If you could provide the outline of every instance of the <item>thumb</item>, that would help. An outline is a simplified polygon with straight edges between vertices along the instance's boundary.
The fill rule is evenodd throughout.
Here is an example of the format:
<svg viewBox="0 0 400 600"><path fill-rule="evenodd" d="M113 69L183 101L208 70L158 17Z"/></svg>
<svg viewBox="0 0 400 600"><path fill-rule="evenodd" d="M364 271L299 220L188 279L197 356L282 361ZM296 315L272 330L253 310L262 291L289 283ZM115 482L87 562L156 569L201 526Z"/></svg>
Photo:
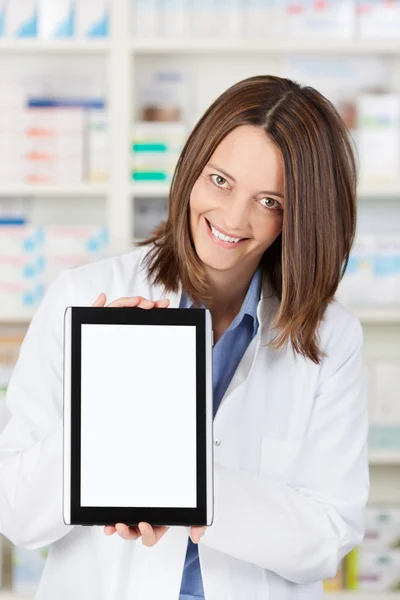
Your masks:
<svg viewBox="0 0 400 600"><path fill-rule="evenodd" d="M106 296L104 293L100 293L98 297L96 299L92 306L95 307L104 307L104 306L106 302Z"/></svg>

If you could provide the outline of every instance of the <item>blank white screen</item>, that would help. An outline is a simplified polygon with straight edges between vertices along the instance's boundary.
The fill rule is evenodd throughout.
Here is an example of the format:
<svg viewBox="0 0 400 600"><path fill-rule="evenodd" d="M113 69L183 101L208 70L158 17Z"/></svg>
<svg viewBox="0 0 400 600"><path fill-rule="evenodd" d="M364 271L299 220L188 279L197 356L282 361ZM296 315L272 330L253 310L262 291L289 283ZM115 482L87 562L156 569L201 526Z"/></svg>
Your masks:
<svg viewBox="0 0 400 600"><path fill-rule="evenodd" d="M197 494L196 481L196 332L193 326L121 325L83 324L82 329L81 417L81 506L160 507L196 507Z"/></svg>

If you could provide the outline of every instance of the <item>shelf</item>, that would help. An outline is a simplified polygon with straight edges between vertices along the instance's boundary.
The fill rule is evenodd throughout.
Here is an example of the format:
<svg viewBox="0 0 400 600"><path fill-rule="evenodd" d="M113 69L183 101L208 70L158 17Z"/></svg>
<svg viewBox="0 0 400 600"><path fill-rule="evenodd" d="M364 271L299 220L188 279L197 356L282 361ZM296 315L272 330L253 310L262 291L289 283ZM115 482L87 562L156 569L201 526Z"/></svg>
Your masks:
<svg viewBox="0 0 400 600"><path fill-rule="evenodd" d="M369 593L365 593L353 591L345 591L341 592L325 592L325 596L326 600L400 600L400 593L387 593L381 592Z"/></svg>
<svg viewBox="0 0 400 600"><path fill-rule="evenodd" d="M76 40L72 39L56 40L43 40L34 38L28 39L0 39L0 58L2 54L37 53L54 53L83 54L106 53L110 46L109 40Z"/></svg>
<svg viewBox="0 0 400 600"><path fill-rule="evenodd" d="M0 590L0 600L33 600L33 596L20 595L12 592L13 591L4 591Z"/></svg>
<svg viewBox="0 0 400 600"><path fill-rule="evenodd" d="M400 466L400 451L377 451L369 453L369 465L384 465L392 466L390 465Z"/></svg>
<svg viewBox="0 0 400 600"><path fill-rule="evenodd" d="M357 195L359 199L377 198L392 199L400 199L400 185L395 186L385 186L377 187L369 186L371 187L361 186L358 188Z"/></svg>
<svg viewBox="0 0 400 600"><path fill-rule="evenodd" d="M89 183L77 184L58 184L54 185L50 184L12 184L0 185L0 197L5 196L34 196L51 197L55 196L60 197L97 197L106 195L109 189L107 184Z"/></svg>
<svg viewBox="0 0 400 600"><path fill-rule="evenodd" d="M349 310L356 315L363 324L400 324L400 308L387 308L383 307L375 308L357 308L349 306Z"/></svg>
<svg viewBox="0 0 400 600"><path fill-rule="evenodd" d="M237 54L291 53L332 54L400 54L400 41L395 39L391 40L380 39L374 40L349 40L333 39L329 40L319 39L297 39L283 37L275 39L255 40L241 38L227 39L217 39L213 38L205 39L184 39L168 38L138 39L131 41L131 51L135 54L211 54L216 52Z"/></svg>

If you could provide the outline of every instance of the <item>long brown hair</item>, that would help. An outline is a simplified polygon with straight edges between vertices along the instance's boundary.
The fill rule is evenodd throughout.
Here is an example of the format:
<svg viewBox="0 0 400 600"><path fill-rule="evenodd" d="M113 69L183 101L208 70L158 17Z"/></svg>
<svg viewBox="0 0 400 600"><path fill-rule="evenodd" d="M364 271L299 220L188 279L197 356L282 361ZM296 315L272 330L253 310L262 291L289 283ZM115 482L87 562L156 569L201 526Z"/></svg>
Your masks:
<svg viewBox="0 0 400 600"><path fill-rule="evenodd" d="M282 232L261 258L263 275L268 278L273 294L279 299L279 308L273 324L278 331L272 343L277 349L291 342L293 350L318 364L323 354L319 346L317 329L327 307L333 298L347 265L356 227L356 163L349 131L331 102L312 87L300 85L292 80L271 76L255 76L236 83L217 98L194 127L179 157L170 186L168 218L141 245L154 244L145 257L152 283L163 285L167 291L176 292L180 283L186 294L195 302L210 298L205 268L196 253L189 226L189 203L192 187L218 145L229 132L241 125L259 125L283 155L285 200Z"/></svg>

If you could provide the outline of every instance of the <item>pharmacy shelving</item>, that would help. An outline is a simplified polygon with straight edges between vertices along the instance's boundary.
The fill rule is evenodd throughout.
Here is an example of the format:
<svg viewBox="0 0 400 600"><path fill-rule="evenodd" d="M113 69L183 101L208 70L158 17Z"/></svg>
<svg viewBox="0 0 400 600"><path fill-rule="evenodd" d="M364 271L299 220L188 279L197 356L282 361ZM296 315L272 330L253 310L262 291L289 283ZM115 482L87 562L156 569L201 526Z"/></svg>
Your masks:
<svg viewBox="0 0 400 600"><path fill-rule="evenodd" d="M171 39L166 38L156 38L131 40L130 49L133 54L201 54L227 53L238 54L260 54L273 53L278 54L291 52L313 54L367 54L392 55L400 54L400 41L395 39L391 40L335 40L300 38L281 38L265 40L231 39L217 39L213 38L203 39L192 38L188 39Z"/></svg>
<svg viewBox="0 0 400 600"><path fill-rule="evenodd" d="M25 39L0 39L0 56L3 54L19 54L30 53L37 54L45 53L49 54L60 53L83 54L103 54L110 50L110 43L109 39L95 40L39 40L35 38L29 38Z"/></svg>
<svg viewBox="0 0 400 600"><path fill-rule="evenodd" d="M400 593L367 593L352 591L346 592L328 592L325 594L326 600L400 600Z"/></svg>
<svg viewBox="0 0 400 600"><path fill-rule="evenodd" d="M109 186L104 183L89 183L71 184L60 184L56 185L46 184L0 184L0 197L5 196L19 196L58 197L66 197L89 198L102 196L106 196L109 191Z"/></svg>
<svg viewBox="0 0 400 600"><path fill-rule="evenodd" d="M351 309L354 314L358 317L361 322L366 325L393 324L400 324L400 307L396 308L376 307L378 308L357 308Z"/></svg>
<svg viewBox="0 0 400 600"><path fill-rule="evenodd" d="M33 600L33 596L29 596L17 594L12 592L13 591L1 591L0 589L0 600Z"/></svg>
<svg viewBox="0 0 400 600"><path fill-rule="evenodd" d="M378 465L395 466L400 466L400 451L380 451L378 452L371 452L369 456L369 464L374 466Z"/></svg>

